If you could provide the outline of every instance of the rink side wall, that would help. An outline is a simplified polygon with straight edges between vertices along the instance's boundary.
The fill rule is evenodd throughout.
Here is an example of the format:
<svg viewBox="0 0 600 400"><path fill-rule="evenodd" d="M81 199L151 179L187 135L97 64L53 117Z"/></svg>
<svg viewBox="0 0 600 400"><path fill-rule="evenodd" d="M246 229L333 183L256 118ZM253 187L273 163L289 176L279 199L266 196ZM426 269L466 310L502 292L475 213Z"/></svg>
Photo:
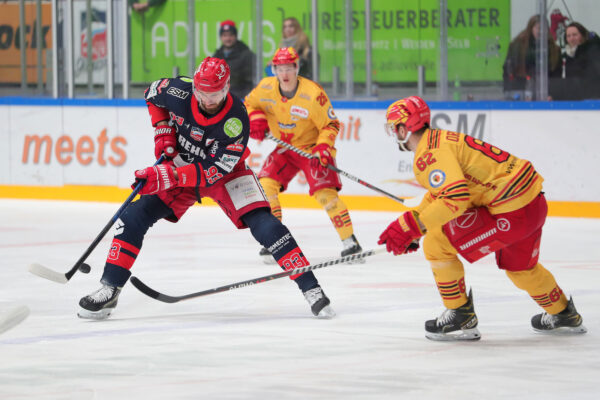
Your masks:
<svg viewBox="0 0 600 400"><path fill-rule="evenodd" d="M4 123L0 125L0 198L43 199L122 202L128 195L134 170L153 164L153 133L144 102L139 100L95 100L10 98L0 98L0 116ZM576 102L432 102L432 125L437 128L464 132L532 162L544 179L544 190L549 201L549 214L553 216L589 217L600 218L600 183L596 176L600 163L600 136L596 131L600 125L600 101ZM335 111L343 126L336 143L338 168L398 197L409 198L421 196L425 190L415 182L412 172L412 153L400 152L392 139L384 134L385 110L390 102L334 102ZM404 206L342 176L344 187L340 193L350 209L391 211L403 210ZM316 201L307 195L307 186L302 176L297 176L281 199L282 207L320 208ZM260 144L250 140L252 154L247 163L257 172L265 158L276 146L269 139ZM210 200L202 204L215 205Z"/></svg>

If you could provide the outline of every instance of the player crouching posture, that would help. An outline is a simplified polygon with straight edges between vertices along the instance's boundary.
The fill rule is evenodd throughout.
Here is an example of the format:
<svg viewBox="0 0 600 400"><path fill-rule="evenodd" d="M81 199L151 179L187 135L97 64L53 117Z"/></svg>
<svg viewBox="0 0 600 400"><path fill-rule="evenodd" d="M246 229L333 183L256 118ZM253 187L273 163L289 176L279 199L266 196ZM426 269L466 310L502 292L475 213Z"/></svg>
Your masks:
<svg viewBox="0 0 600 400"><path fill-rule="evenodd" d="M436 283L446 309L439 317L425 322L426 337L433 340L480 340L471 290L466 294L463 265L456 255L459 254L471 263L491 253L495 253L498 267L503 269L517 287L526 291L544 309L543 313L533 316L530 323L537 332L565 331L575 333L586 333L585 328L571 298L567 299L551 273L538 262L541 234L547 213L547 205L542 189L542 178L529 161L518 158L489 144L461 133L430 128L430 109L420 97L412 96L392 103L387 110L386 132L395 138L401 151L414 151L413 170L417 181L429 191L416 209L404 213L381 234L378 244L385 244L388 251L398 255L417 251L419 238L424 236L423 246L425 257L430 261Z"/></svg>
<svg viewBox="0 0 600 400"><path fill-rule="evenodd" d="M157 159L163 154L173 160L135 172L136 180L144 180L145 184L140 192L141 198L129 206L117 222L115 235L105 265L100 289L81 299L79 317L84 318L103 319L108 317L116 305L121 290L131 275L130 270L140 251L145 234L154 223L163 218L176 223L192 204L206 196L217 202L238 229L249 227L254 238L269 250L279 265L285 270L307 266L308 262L287 228L270 213L269 204L254 174L243 161L248 157L249 121L245 107L240 99L229 93L230 71L226 61L215 58L207 57L196 70L193 79L182 77L157 80L144 92L152 123L155 128L155 155ZM310 272L291 276L303 293L314 315L324 319L335 315L314 274Z"/></svg>

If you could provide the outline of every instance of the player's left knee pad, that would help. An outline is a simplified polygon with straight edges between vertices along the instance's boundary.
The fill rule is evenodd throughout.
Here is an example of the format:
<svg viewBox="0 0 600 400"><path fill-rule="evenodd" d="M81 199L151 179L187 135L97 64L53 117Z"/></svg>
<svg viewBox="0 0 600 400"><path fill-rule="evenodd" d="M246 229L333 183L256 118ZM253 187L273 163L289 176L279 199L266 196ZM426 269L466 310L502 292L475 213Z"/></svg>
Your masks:
<svg viewBox="0 0 600 400"><path fill-rule="evenodd" d="M339 198L337 190L333 188L324 188L316 191L313 196L322 207L327 211L336 208L341 200Z"/></svg>

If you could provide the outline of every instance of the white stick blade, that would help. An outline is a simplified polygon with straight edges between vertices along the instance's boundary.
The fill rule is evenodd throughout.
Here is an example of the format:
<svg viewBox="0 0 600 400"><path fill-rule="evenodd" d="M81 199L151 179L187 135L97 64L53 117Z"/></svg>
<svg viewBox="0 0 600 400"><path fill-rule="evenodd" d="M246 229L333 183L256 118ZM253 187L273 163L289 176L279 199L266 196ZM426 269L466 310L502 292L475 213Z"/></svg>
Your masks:
<svg viewBox="0 0 600 400"><path fill-rule="evenodd" d="M30 312L28 306L16 306L6 312L0 312L0 334L12 328L17 325L21 322L26 319Z"/></svg>
<svg viewBox="0 0 600 400"><path fill-rule="evenodd" d="M29 271L33 274L49 280L64 284L68 282L68 281L64 273L60 273L52 270L40 264L34 263L29 266Z"/></svg>

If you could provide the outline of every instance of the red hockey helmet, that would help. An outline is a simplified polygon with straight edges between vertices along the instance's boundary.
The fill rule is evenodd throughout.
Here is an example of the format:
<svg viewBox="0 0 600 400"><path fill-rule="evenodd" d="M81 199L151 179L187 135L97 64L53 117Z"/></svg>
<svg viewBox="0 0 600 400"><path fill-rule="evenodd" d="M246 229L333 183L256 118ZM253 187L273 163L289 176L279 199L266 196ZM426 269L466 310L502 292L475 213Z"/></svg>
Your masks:
<svg viewBox="0 0 600 400"><path fill-rule="evenodd" d="M400 146L400 150L408 150L405 146L412 133L424 127L429 127L431 113L429 108L423 99L417 96L412 96L396 101L389 106L386 113L386 118L387 122L385 127L388 135L394 137ZM405 138L398 138L397 125L404 124L408 132Z"/></svg>
<svg viewBox="0 0 600 400"><path fill-rule="evenodd" d="M272 64L276 66L286 64L297 64L299 57L297 53L293 47L285 47L283 48L279 48L276 52L272 60Z"/></svg>
<svg viewBox="0 0 600 400"><path fill-rule="evenodd" d="M230 80L230 69L226 61L218 58L210 57L206 57L199 66L195 72L193 82L195 92L196 91L209 92L217 92L223 90Z"/></svg>
<svg viewBox="0 0 600 400"><path fill-rule="evenodd" d="M430 125L430 109L423 99L417 96L412 96L396 101L388 107L386 114L387 123L391 125L395 128L398 124L403 124L406 126L407 130L413 132Z"/></svg>

